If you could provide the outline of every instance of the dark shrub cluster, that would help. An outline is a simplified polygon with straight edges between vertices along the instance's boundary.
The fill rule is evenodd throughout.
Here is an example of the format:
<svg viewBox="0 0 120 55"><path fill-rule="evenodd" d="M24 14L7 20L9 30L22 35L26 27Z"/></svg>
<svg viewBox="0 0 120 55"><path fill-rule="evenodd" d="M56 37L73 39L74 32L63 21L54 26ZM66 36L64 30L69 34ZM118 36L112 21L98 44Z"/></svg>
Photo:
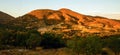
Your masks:
<svg viewBox="0 0 120 55"><path fill-rule="evenodd" d="M63 39L62 38L63 35L50 32L47 32L41 35L37 30L32 29L30 30L7 30L9 31L5 30L0 30L1 31L0 34L0 49L9 49L6 47L10 46L8 47L11 48L11 46L17 47L21 47L25 48L32 49L36 47L40 47L38 46L45 48L59 48L65 46L65 43ZM5 47L2 47L3 46Z"/></svg>
<svg viewBox="0 0 120 55"><path fill-rule="evenodd" d="M65 42L62 37L64 36L62 34L58 34L47 32L43 34L41 40L41 44L40 45L44 48L57 48L64 47L65 46Z"/></svg>
<svg viewBox="0 0 120 55"><path fill-rule="evenodd" d="M106 37L102 38L101 37L92 35L93 36L83 37L76 36L70 40L67 41L67 47L72 50L72 51L78 55L81 53L87 55L92 55L101 54L103 50L101 49L105 48L108 48L114 52L116 54L114 55L119 55L120 53L119 54L120 50L120 35L112 35L108 37L104 38Z"/></svg>

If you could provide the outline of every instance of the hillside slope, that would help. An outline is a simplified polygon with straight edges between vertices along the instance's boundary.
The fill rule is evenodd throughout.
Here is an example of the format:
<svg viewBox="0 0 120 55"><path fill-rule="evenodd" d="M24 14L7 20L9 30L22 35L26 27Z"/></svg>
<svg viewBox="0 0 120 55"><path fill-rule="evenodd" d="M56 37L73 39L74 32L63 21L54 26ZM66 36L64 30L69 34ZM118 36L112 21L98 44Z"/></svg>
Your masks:
<svg viewBox="0 0 120 55"><path fill-rule="evenodd" d="M71 10L69 9L63 8L58 10L44 9L40 9L34 10L20 17L19 17L11 22L10 23L11 25L22 26L24 28L33 28L38 29L39 32L43 33L47 31L52 31L54 32L67 34L69 36L75 35L75 34L79 35L91 33L92 34L101 34L101 33L103 34L108 33L106 34L110 33L114 34L115 33L120 34L120 22L119 20L115 20L103 17L97 16L91 16L78 13Z"/></svg>
<svg viewBox="0 0 120 55"><path fill-rule="evenodd" d="M0 23L2 23L2 24L14 19L15 18L10 15L0 11Z"/></svg>

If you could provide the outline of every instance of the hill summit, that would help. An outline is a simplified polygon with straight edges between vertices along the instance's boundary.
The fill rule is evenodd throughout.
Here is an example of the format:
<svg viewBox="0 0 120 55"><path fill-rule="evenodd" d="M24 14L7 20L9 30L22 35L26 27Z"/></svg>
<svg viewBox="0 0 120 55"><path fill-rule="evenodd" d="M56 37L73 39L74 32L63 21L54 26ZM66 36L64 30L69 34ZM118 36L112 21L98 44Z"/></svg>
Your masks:
<svg viewBox="0 0 120 55"><path fill-rule="evenodd" d="M61 20L64 21L62 20L66 21L69 21L73 19L71 18L80 19L81 19L85 16L81 14L80 14L69 9L64 8L57 10L43 9L34 10L27 14L32 15L40 19L44 19L45 18L50 19Z"/></svg>
<svg viewBox="0 0 120 55"><path fill-rule="evenodd" d="M91 27L93 26L94 27L99 27L104 28L102 27L107 28L119 28L120 22L119 22L115 20L110 19L103 17L97 16L93 17L95 16L91 16L80 14L69 9L64 8L57 10L43 9L36 10L32 11L29 13L27 14L37 17L39 19L54 20L58 20L62 22L64 21L67 22L72 22L72 21L78 24L80 24Z"/></svg>

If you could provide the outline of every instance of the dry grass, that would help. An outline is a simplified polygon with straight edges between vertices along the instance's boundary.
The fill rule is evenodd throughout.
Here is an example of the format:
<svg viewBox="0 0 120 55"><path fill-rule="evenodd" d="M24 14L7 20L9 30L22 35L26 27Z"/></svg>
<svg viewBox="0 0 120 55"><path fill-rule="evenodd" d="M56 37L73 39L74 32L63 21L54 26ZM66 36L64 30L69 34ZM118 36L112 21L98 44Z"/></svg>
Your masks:
<svg viewBox="0 0 120 55"><path fill-rule="evenodd" d="M4 50L0 50L0 55L77 55L70 50L66 48L52 49L47 49L37 48L36 50L32 50L22 49L14 49ZM114 52L111 52L109 49L105 48L102 50L107 51L108 51L108 55L114 55ZM79 54L82 55L84 54Z"/></svg>
<svg viewBox="0 0 120 55"><path fill-rule="evenodd" d="M59 49L44 49L36 50L32 50L20 49L16 49L2 50L0 51L0 55L72 55L70 53L66 52L66 48L61 48Z"/></svg>

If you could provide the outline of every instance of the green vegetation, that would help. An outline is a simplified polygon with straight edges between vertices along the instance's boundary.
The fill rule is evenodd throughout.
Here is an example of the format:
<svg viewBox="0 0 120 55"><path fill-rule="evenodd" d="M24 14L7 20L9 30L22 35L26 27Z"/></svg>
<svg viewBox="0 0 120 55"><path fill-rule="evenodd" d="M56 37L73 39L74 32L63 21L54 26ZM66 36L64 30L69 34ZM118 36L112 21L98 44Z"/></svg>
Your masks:
<svg viewBox="0 0 120 55"><path fill-rule="evenodd" d="M36 29L27 29L19 27L15 27L13 26L10 28L6 29L6 27L2 28L0 28L0 44L1 48L0 49L7 49L13 47L18 47L22 48L20 47L30 49L35 49L36 47L51 48L58 48L66 46L65 45L65 43L63 39L62 40L63 35L61 34L59 34L47 32L41 35ZM3 46L5 47L2 47Z"/></svg>
<svg viewBox="0 0 120 55"><path fill-rule="evenodd" d="M85 38L82 38L78 36L76 36L72 39L67 41L67 47L70 49L78 55L81 53L84 53L85 49L84 50L85 46L84 47L85 43Z"/></svg>
<svg viewBox="0 0 120 55"><path fill-rule="evenodd" d="M115 54L115 55L119 55L120 49L120 35L112 35L111 37L107 38L104 40L106 45L103 46L110 48Z"/></svg>
<svg viewBox="0 0 120 55"><path fill-rule="evenodd" d="M27 48L34 48L40 45L41 39L39 32L35 31L36 30L32 30L28 32L29 34L29 38L25 40L27 41L25 42L27 46Z"/></svg>
<svg viewBox="0 0 120 55"><path fill-rule="evenodd" d="M29 44L33 44L36 45L36 42L40 42L38 40L40 39L40 35L36 30L32 30L32 31L36 31L37 32L31 32L31 29L30 31L25 31L27 32L21 31L10 31L12 32L5 31L1 34L3 34L3 36L1 36L0 40L1 38L1 44L6 46L10 46L21 47L27 47L32 46ZM33 41L35 42L32 42Z"/></svg>
<svg viewBox="0 0 120 55"><path fill-rule="evenodd" d="M96 55L101 53L102 51L102 42L100 37L96 36L90 36L86 37L86 44L85 42L86 46L85 44L85 51L87 52L84 52L88 55Z"/></svg>
<svg viewBox="0 0 120 55"><path fill-rule="evenodd" d="M98 36L91 35L84 37L77 36L73 36L73 38L69 39L65 39L61 38L65 35L61 34L58 34L54 32L47 32L43 34L41 34L35 29L26 29L25 27L21 27L17 26L19 27L14 26L0 25L0 49L2 50L4 49L17 48L17 47L29 49L35 49L37 47L41 47L45 49L57 49L62 47L66 47L68 49L73 51L69 53L75 52L73 53L76 55L81 55L79 54L90 55L94 55L101 54L102 50L102 48L109 48L116 54L114 55L119 55L120 49L120 35L113 35L106 37L103 38Z"/></svg>
<svg viewBox="0 0 120 55"><path fill-rule="evenodd" d="M102 45L101 38L96 36L91 36L84 38L77 36L76 36L71 40L70 40L67 42L67 46L71 49L76 53L78 54L76 55L79 55L81 52L82 54L86 53L86 55L95 55L101 53L102 49Z"/></svg>
<svg viewBox="0 0 120 55"><path fill-rule="evenodd" d="M66 46L65 45L65 41L62 39L63 35L62 34L58 34L47 32L43 34L41 40L41 46L44 48L58 48Z"/></svg>

